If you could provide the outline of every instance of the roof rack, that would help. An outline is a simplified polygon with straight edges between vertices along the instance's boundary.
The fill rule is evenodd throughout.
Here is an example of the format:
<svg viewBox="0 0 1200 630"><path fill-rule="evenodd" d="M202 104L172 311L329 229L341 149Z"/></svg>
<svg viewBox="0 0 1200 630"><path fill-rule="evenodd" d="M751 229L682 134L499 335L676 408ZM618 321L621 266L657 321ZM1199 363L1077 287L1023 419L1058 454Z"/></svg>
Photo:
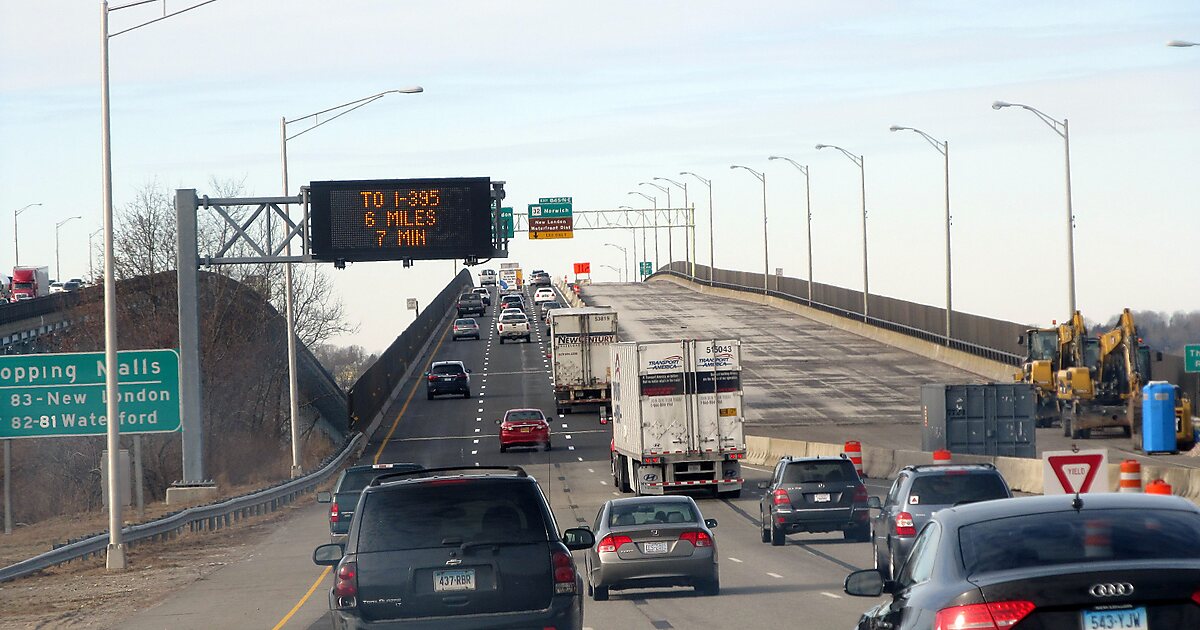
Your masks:
<svg viewBox="0 0 1200 630"><path fill-rule="evenodd" d="M907 465L902 468L915 471L926 470L932 470L956 467L977 467L996 470L995 464L984 462L977 463L969 462L947 462L949 463L925 464Z"/></svg>
<svg viewBox="0 0 1200 630"><path fill-rule="evenodd" d="M439 473L455 471L459 472L468 471L501 471L515 473L515 477L524 478L529 476L521 466L453 466L382 474L374 477L368 487L377 486L384 482L400 478L429 477L435 476Z"/></svg>

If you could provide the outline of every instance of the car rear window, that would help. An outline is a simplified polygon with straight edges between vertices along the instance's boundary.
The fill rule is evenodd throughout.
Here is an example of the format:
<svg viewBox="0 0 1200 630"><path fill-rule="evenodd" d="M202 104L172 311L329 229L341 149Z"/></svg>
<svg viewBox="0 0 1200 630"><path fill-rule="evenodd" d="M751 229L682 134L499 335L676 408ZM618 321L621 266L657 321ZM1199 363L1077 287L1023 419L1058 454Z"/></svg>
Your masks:
<svg viewBox="0 0 1200 630"><path fill-rule="evenodd" d="M542 501L533 483L465 479L446 479L406 485L368 494L362 510L356 517L359 528L357 551L361 553L452 546L473 542L508 542L529 543L549 540L548 527L542 507Z"/></svg>
<svg viewBox="0 0 1200 630"><path fill-rule="evenodd" d="M501 320L503 322L522 321L526 321L527 319L523 314L513 313L502 315Z"/></svg>
<svg viewBox="0 0 1200 630"><path fill-rule="evenodd" d="M397 472L418 470L422 467L416 464L409 466L395 466L390 468L370 469L348 469L345 473L337 488L336 493L359 492L373 479L380 475Z"/></svg>
<svg viewBox="0 0 1200 630"><path fill-rule="evenodd" d="M1003 498L1010 496L998 473L970 473L960 472L956 473L921 476L915 478L910 489L907 503L911 505L951 505Z"/></svg>
<svg viewBox="0 0 1200 630"><path fill-rule="evenodd" d="M510 411L506 417L508 421L520 421L543 420L544 416L538 411Z"/></svg>
<svg viewBox="0 0 1200 630"><path fill-rule="evenodd" d="M697 522L696 512L690 503L675 501L670 502L641 502L625 505L617 504L612 507L609 518L609 526L633 526L674 523L693 523Z"/></svg>
<svg viewBox="0 0 1200 630"><path fill-rule="evenodd" d="M836 483L854 481L857 475L849 461L818 461L816 462L794 462L787 465L783 473L782 483L789 484L814 483Z"/></svg>
<svg viewBox="0 0 1200 630"><path fill-rule="evenodd" d="M436 374L463 374L463 368L458 365L450 364L448 365L437 365L432 368L431 373Z"/></svg>
<svg viewBox="0 0 1200 630"><path fill-rule="evenodd" d="M1115 509L1100 511L1069 511L1008 517L962 526L959 532L964 567L969 575L1031 567L1042 567L1076 563L1166 559L1200 559L1200 521L1194 513L1170 510L1146 510Z"/></svg>
<svg viewBox="0 0 1200 630"><path fill-rule="evenodd" d="M455 325L460 326L473 326L478 325L474 319L458 319L455 321Z"/></svg>

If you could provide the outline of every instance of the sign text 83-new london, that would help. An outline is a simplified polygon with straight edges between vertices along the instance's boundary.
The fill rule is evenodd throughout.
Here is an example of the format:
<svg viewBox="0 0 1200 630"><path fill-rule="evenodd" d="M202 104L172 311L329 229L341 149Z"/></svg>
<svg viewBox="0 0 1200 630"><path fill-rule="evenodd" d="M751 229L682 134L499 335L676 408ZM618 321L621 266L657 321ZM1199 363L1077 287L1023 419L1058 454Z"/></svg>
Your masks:
<svg viewBox="0 0 1200 630"><path fill-rule="evenodd" d="M344 181L312 182L309 187L311 255L314 260L338 262L389 260L410 260L491 257L494 253L490 178L434 178L430 179Z"/></svg>

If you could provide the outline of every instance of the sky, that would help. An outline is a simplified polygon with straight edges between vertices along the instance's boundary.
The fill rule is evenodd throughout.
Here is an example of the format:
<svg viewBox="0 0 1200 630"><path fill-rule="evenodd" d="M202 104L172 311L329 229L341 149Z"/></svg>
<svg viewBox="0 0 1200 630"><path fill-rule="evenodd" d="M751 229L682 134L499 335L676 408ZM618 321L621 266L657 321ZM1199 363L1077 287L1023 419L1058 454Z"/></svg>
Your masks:
<svg viewBox="0 0 1200 630"><path fill-rule="evenodd" d="M423 94L389 96L288 143L290 193L315 180L478 176L507 181L507 204L521 211L540 197L571 196L576 211L649 205L629 190L667 197L640 182L662 177L689 182L688 202L695 203L700 263L708 262L708 191L681 170L711 178L716 266L762 271L762 184L733 163L766 172L769 266L806 278L805 181L797 169L767 156L784 155L810 167L814 278L858 290L862 283L860 171L845 155L813 146L834 144L864 157L871 292L941 306L945 298L943 157L916 133L888 131L891 125L913 126L949 143L955 309L1038 325L1067 318L1064 140L1027 110L990 108L994 99L1027 104L1070 124L1078 306L1089 319L1102 320L1124 308L1167 311L1200 309L1200 268L1191 256L1200 226L1200 48L1167 48L1168 39L1200 40L1200 5L1192 0L1145 2L924 1L572 2L222 0L110 39L114 203L119 209L147 182L205 193L212 180L242 180L249 195L280 194L279 123L381 91L419 85ZM12 268L12 211L39 202L19 217L21 263L55 265L55 223L79 215L58 230L62 277L88 275L89 236L101 227L99 3L76 0L0 1L0 269ZM398 262L357 263L331 273L355 331L333 341L382 351L412 318L404 299L428 301L458 269L452 261L429 261L404 270ZM595 281L617 281L624 255L634 237L626 230L578 231L570 241L512 240L509 259L563 277L575 262L591 262ZM110 13L112 33L163 15L162 1ZM666 263L666 234L661 231L659 263ZM167 12L196 2L168 0ZM682 260L682 231L673 249Z"/></svg>

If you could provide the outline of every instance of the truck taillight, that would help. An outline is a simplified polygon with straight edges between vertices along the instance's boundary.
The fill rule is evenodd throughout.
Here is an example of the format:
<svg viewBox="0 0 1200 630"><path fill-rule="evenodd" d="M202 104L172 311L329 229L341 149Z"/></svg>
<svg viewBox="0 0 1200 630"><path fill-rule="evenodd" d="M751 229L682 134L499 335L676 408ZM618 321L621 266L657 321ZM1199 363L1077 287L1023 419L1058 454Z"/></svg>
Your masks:
<svg viewBox="0 0 1200 630"><path fill-rule="evenodd" d="M1035 605L1028 601L1001 601L950 607L942 609L937 612L934 626L936 630L1000 630L1011 628L1027 616L1035 609Z"/></svg>
<svg viewBox="0 0 1200 630"><path fill-rule="evenodd" d="M632 544L632 540L629 536L619 535L610 535L606 536L598 543L597 552L616 552L623 544Z"/></svg>
<svg viewBox="0 0 1200 630"><path fill-rule="evenodd" d="M645 457L642 461L643 464L662 464L662 457Z"/></svg>
<svg viewBox="0 0 1200 630"><path fill-rule="evenodd" d="M905 512L901 512L896 516L895 523L895 533L899 536L916 536L916 531L911 513Z"/></svg>
<svg viewBox="0 0 1200 630"><path fill-rule="evenodd" d="M726 455L726 460L732 461L733 460L740 460L745 458L745 453L730 453Z"/></svg>
<svg viewBox="0 0 1200 630"><path fill-rule="evenodd" d="M790 498L786 489L776 489L773 493L773 505L790 505Z"/></svg>
<svg viewBox="0 0 1200 630"><path fill-rule="evenodd" d="M329 519L331 523L338 523L340 519L340 512L339 505L335 502L330 505L330 512Z"/></svg>
<svg viewBox="0 0 1200 630"><path fill-rule="evenodd" d="M559 550L552 553L552 564L554 572L555 594L567 594L576 592L576 573L574 563L571 555L567 552Z"/></svg>
<svg viewBox="0 0 1200 630"><path fill-rule="evenodd" d="M343 598L353 598L357 596L357 562L349 561L340 564L337 569L333 593L336 597Z"/></svg>
<svg viewBox="0 0 1200 630"><path fill-rule="evenodd" d="M685 531L680 534L679 540L689 542L695 547L713 547L713 542L709 534L703 531L695 530L697 531Z"/></svg>

